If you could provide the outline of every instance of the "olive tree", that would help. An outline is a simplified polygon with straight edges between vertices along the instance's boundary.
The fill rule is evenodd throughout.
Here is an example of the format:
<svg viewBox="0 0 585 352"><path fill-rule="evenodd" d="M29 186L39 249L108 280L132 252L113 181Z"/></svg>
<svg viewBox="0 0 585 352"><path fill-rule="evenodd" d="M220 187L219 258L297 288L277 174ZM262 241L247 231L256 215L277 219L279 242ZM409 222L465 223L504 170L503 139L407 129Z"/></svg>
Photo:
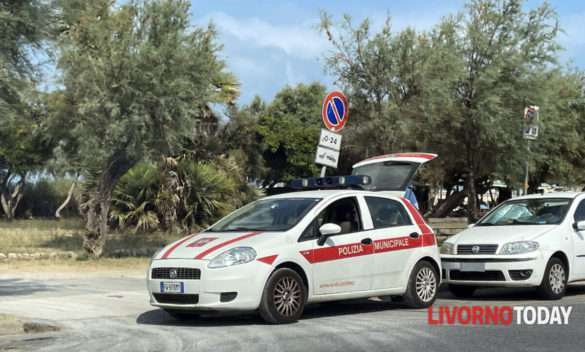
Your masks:
<svg viewBox="0 0 585 352"><path fill-rule="evenodd" d="M65 98L74 108L72 114L68 116L68 125L77 147L77 159L84 172L86 190L82 210L86 220L85 249L94 256L101 256L108 231L108 218L113 190L120 178L131 168L146 157L155 158L159 155L173 155L182 140L191 137L203 106L222 98L222 88L229 74L224 71L225 65L216 55L220 48L215 41L216 33L212 27L204 28L190 26L189 18L190 2L181 0L114 2L109 0L97 0L92 2L78 1L65 2L66 27L59 39L60 54L58 65L62 72Z"/></svg>

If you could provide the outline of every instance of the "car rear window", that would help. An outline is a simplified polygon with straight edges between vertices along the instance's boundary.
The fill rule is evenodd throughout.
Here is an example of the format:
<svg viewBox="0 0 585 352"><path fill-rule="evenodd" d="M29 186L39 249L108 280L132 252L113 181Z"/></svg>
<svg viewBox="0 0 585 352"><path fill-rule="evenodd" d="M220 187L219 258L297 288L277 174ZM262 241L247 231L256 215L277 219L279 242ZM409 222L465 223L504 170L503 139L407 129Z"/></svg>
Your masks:
<svg viewBox="0 0 585 352"><path fill-rule="evenodd" d="M366 196L365 198L373 221L374 229L383 228L412 225L412 222L404 207L400 202L387 198Z"/></svg>

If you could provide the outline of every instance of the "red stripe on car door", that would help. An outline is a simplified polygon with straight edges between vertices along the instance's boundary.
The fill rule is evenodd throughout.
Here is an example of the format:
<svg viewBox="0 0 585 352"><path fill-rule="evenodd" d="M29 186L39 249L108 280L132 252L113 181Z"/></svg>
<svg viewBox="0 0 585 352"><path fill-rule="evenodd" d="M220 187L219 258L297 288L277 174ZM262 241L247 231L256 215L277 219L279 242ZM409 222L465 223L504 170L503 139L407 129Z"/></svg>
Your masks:
<svg viewBox="0 0 585 352"><path fill-rule="evenodd" d="M406 206L410 214L414 217L415 221L421 232L421 236L420 237L422 246L427 246L434 245L436 242L435 236L433 231L426 223L424 219L417 209L412 204L410 201L404 198L400 198Z"/></svg>
<svg viewBox="0 0 585 352"><path fill-rule="evenodd" d="M260 233L261 232L252 232L232 239L214 246L202 252L194 258L197 259L202 259L209 254L221 248L238 241L254 236Z"/></svg>
<svg viewBox="0 0 585 352"><path fill-rule="evenodd" d="M354 243L331 247L327 247L300 251L300 253L310 264L343 259L359 256L368 255L392 251L405 250L428 245L429 240L424 236L430 236L433 240L435 235L422 235L417 238L413 238L409 236L391 237L374 241L372 245L364 245L360 243Z"/></svg>
<svg viewBox="0 0 585 352"><path fill-rule="evenodd" d="M373 245L365 245L359 242L357 243L353 243L330 247L325 247L316 249L300 251L300 254L304 256L310 263L316 263L354 257L373 254Z"/></svg>

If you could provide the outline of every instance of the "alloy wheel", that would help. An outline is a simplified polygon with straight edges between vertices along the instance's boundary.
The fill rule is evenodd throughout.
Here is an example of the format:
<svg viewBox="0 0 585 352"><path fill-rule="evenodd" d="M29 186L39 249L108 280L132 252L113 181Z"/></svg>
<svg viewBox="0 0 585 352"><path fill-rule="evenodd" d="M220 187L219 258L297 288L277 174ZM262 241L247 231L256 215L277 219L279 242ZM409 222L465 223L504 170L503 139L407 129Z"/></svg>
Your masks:
<svg viewBox="0 0 585 352"><path fill-rule="evenodd" d="M416 276L416 292L418 296L423 302L427 302L431 301L434 297L437 289L437 283L436 278L434 273L431 269L427 267L423 267L419 271Z"/></svg>
<svg viewBox="0 0 585 352"><path fill-rule="evenodd" d="M287 276L283 276L276 284L274 290L274 304L276 309L279 314L286 317L290 317L295 315L301 307L302 299L302 291L298 282L294 278Z"/></svg>
<svg viewBox="0 0 585 352"><path fill-rule="evenodd" d="M558 295L564 290L566 277L564 267L560 264L556 263L551 266L549 274L549 281L551 289L554 293Z"/></svg>

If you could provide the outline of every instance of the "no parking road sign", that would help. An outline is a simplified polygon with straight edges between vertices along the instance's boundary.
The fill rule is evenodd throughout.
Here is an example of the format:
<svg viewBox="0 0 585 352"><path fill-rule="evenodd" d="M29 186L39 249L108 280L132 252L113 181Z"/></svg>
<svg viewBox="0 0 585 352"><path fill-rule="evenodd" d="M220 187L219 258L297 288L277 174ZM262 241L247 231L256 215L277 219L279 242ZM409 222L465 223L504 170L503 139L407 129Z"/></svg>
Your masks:
<svg viewBox="0 0 585 352"><path fill-rule="evenodd" d="M349 106L348 101L344 94L338 91L333 91L327 95L323 101L322 112L322 120L328 130L335 132L343 129L348 120L349 112Z"/></svg>

